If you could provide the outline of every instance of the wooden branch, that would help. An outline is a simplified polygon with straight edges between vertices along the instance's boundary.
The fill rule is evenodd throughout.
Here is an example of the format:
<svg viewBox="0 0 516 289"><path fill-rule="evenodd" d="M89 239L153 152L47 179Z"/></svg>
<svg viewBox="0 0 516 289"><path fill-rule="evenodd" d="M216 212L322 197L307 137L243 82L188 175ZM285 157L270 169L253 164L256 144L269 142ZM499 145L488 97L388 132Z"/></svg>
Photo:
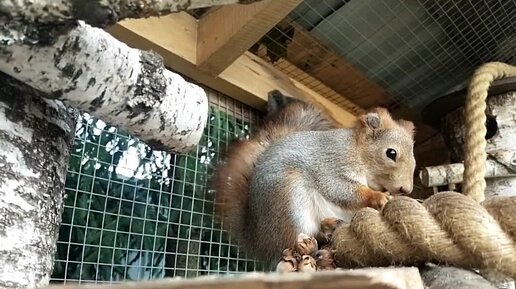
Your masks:
<svg viewBox="0 0 516 289"><path fill-rule="evenodd" d="M263 0L163 0L159 1L151 0L63 0L59 1L53 0L2 0L0 3L0 16L3 15L10 19L26 22L53 23L69 20L82 20L91 25L97 27L105 27L127 18L141 18L168 14L174 12L199 8L209 7L218 5L237 4L245 4L257 2Z"/></svg>
<svg viewBox="0 0 516 289"><path fill-rule="evenodd" d="M356 120L355 116L281 72L265 61L248 52L241 56L216 78L198 69L196 65L197 23L193 17L183 12L160 17L123 21L108 29L111 34L132 46L142 49L151 49L163 56L166 65L187 76L235 99L259 109L266 109L267 95L271 90L278 89L286 95L297 97L313 101L330 112L336 120L344 126L350 126Z"/></svg>
<svg viewBox="0 0 516 289"><path fill-rule="evenodd" d="M4 27L0 32L8 45L2 46L0 56L0 70L25 83L80 110L85 111L142 139L155 149L168 150L174 152L186 152L196 145L202 136L208 114L208 101L204 90L197 86L187 82L179 75L165 69L161 59L158 55L133 49L115 39L105 31L80 23L61 31L50 31L56 41L48 45L41 45L41 39L30 39L34 31L29 31L26 36L19 27ZM31 40L37 45L29 45Z"/></svg>
<svg viewBox="0 0 516 289"><path fill-rule="evenodd" d="M463 179L464 166L463 163L454 163L445 165L426 167L421 169L419 176L423 185L427 187L433 187L461 183ZM487 159L486 166L486 171L485 178L511 177L516 176L516 171L492 159Z"/></svg>
<svg viewBox="0 0 516 289"><path fill-rule="evenodd" d="M264 35L293 10L303 0L284 0L280 1L270 0L266 0L252 5L228 5L208 14L200 19L198 26L197 64L200 69L209 73L214 76L218 75L254 44Z"/></svg>
<svg viewBox="0 0 516 289"><path fill-rule="evenodd" d="M39 93L8 76L0 72L0 233L0 288L35 288L47 285L51 274L64 200L64 190L70 150L74 139L77 114L74 110L70 110L58 100L41 99Z"/></svg>
<svg viewBox="0 0 516 289"><path fill-rule="evenodd" d="M249 273L237 276L227 276L215 277L211 276L188 279L169 279L152 281L136 282L131 282L109 285L55 285L46 287L50 289L102 289L106 288L115 289L127 289L131 288L148 289L177 289L181 288L204 289L220 288L229 289L239 289L243 288L256 289L296 289L300 288L307 289L326 289L330 288L351 289L423 289L424 287L417 268L404 267L406 268L376 268L352 270L345 270L325 271L314 273L290 273L286 274L266 273Z"/></svg>

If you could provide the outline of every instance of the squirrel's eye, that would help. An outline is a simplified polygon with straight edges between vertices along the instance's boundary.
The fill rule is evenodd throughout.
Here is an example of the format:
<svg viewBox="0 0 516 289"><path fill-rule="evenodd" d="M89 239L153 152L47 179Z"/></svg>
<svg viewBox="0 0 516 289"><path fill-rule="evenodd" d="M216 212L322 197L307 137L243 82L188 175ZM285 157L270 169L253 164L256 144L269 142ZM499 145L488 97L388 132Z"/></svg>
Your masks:
<svg viewBox="0 0 516 289"><path fill-rule="evenodd" d="M397 155L397 154L396 150L395 150L391 148L388 148L386 152L386 156L394 161L396 161Z"/></svg>

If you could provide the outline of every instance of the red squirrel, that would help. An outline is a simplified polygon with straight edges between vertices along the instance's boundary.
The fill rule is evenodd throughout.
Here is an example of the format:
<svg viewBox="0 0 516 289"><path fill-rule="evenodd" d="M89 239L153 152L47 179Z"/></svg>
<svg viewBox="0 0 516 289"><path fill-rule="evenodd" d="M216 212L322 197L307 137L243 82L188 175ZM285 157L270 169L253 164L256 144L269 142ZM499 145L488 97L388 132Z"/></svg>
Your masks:
<svg viewBox="0 0 516 289"><path fill-rule="evenodd" d="M248 139L238 141L230 147L223 163L217 167L214 178L215 200L215 215L222 223L224 229L253 257L271 265L280 258L284 249L295 245L298 234L303 233L313 236L319 232L321 220L328 218L350 219L353 212L363 207L382 208L389 199L389 194L408 194L412 191L415 166L413 148L414 124L405 120L393 120L385 108L376 108L358 118L353 128L343 128L321 110L312 104L283 95L278 91L269 92L268 113L258 131Z"/></svg>

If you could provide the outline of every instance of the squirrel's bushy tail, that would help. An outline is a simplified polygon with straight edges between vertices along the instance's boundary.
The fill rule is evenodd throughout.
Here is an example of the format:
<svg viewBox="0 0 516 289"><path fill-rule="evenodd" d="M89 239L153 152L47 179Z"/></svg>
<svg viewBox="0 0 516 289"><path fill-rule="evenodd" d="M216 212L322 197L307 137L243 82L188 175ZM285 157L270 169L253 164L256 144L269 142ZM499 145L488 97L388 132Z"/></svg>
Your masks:
<svg viewBox="0 0 516 289"><path fill-rule="evenodd" d="M269 244L265 241L269 236L256 236L255 229L248 215L249 209L249 193L250 179L259 157L270 144L287 135L298 131L317 130L329 130L340 126L320 109L309 103L286 96L275 90L269 93L268 100L268 112L259 128L249 139L237 141L230 146L223 162L219 164L215 172L213 183L215 191L215 215L222 223L223 229L227 230L233 239L255 258L262 259L266 257L262 252L270 251Z"/></svg>

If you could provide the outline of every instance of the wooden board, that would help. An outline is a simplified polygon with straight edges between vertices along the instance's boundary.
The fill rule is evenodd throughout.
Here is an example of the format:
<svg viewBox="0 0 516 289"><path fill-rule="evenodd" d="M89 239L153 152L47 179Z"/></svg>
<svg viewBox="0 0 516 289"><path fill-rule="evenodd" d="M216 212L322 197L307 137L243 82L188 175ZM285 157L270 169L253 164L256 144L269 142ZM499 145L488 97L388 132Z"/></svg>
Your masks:
<svg viewBox="0 0 516 289"><path fill-rule="evenodd" d="M226 276L218 277L211 276L192 279L167 279L154 281L134 282L128 282L110 285L54 285L47 287L50 289L81 289L87 288L96 289L102 289L106 288L115 289L181 289L185 288L194 289L275 289L393 289L423 289L424 287L417 268L407 268L375 268L352 270L345 270L323 271L312 273L291 273L287 274L265 273L249 273L241 275L237 277Z"/></svg>
<svg viewBox="0 0 516 289"><path fill-rule="evenodd" d="M197 60L197 64L200 69L214 76L218 75L246 51L279 22L293 9L303 1L299 0L284 0L280 1L266 0L247 5L228 5L220 8L204 16L199 20L198 27Z"/></svg>
<svg viewBox="0 0 516 289"><path fill-rule="evenodd" d="M288 45L287 56L287 60L314 77L321 80L333 89L343 95L352 102L365 109L380 105L387 106L393 103L393 98L381 87L377 84L373 82L362 72L329 48L294 23L289 23L296 28L292 42Z"/></svg>

